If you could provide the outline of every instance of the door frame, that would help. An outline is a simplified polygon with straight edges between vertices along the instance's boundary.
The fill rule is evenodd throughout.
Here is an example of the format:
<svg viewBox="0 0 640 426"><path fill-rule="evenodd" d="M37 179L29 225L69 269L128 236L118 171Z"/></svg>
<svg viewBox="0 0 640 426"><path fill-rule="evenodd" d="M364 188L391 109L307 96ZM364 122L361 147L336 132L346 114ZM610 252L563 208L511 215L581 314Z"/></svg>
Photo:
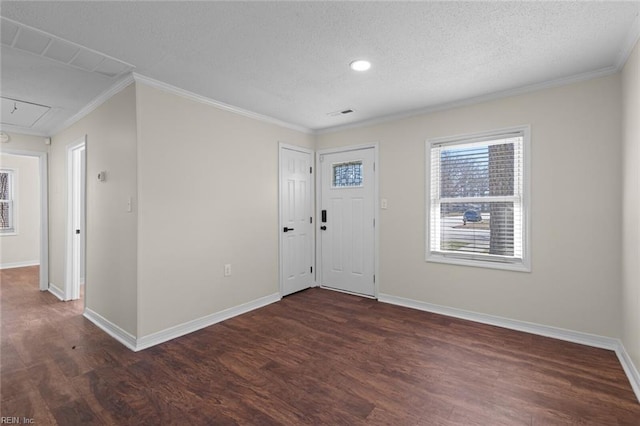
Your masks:
<svg viewBox="0 0 640 426"><path fill-rule="evenodd" d="M2 153L21 156L38 157L39 161L40 203L40 234L39 285L39 291L47 291L49 288L49 259L48 252L49 244L48 221L48 153L43 151L16 150L11 148L5 149L3 146Z"/></svg>
<svg viewBox="0 0 640 426"><path fill-rule="evenodd" d="M374 149L374 221L375 225L374 230L374 296L371 298L378 299L380 278L379 270L380 224L379 216L380 212L379 189L379 144L377 142L367 144L337 147L324 149L316 151L315 166L317 171L316 176L316 217L320 217L322 204L322 167L320 167L320 158L322 155L370 149ZM349 293L345 291L322 286L322 238L316 238L316 252L318 255L316 259L316 284L323 288ZM320 222L316 220L315 233L319 232ZM369 297L369 296L357 294L362 297Z"/></svg>
<svg viewBox="0 0 640 426"><path fill-rule="evenodd" d="M77 170L75 166L75 153L84 148L86 162L86 134L80 138L66 147L67 163L66 161L67 177L67 194L66 227L65 279L64 300L75 300L80 298L80 267L79 263L83 254L86 258L86 244L76 247L76 239L73 237L74 221L76 213L76 199L74 196L74 187L75 173L79 174L80 179L84 179L86 188L86 173L82 176L82 170ZM86 216L86 190L84 195L81 199L85 201L79 206L81 210L80 214ZM86 239L86 229L82 231L81 238ZM78 276L75 277L74 270L78 268ZM80 248L84 246L84 253L80 253ZM86 264L85 266L85 276L86 274Z"/></svg>
<svg viewBox="0 0 640 426"><path fill-rule="evenodd" d="M283 193L282 189L283 179L282 173L283 153L285 149L310 154L312 167L316 169L314 151L310 149L294 145L279 142L278 147L278 248L279 270L279 294L282 299L284 292L283 241L284 235L281 231L284 226L282 207L282 199ZM312 281L310 287L317 287L316 248L315 228L314 226L311 235L311 256L313 271L311 274ZM313 204L315 201L315 190L316 186L313 181L316 176L315 170L312 170L311 177L311 191L310 198ZM312 204L311 212L314 224L316 223L315 209Z"/></svg>

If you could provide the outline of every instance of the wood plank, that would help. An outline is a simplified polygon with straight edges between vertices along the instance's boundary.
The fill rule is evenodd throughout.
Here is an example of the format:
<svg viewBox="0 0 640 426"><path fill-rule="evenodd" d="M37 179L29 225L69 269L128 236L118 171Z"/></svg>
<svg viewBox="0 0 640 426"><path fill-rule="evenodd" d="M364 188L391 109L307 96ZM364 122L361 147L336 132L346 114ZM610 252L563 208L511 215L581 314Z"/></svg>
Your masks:
<svg viewBox="0 0 640 426"><path fill-rule="evenodd" d="M0 271L1 286L2 330L0 352L0 416L29 416L40 424L152 424L242 424L517 425L587 424L608 425L640 425L640 407L614 352L376 302L370 299L315 288L291 295L276 303L138 353L131 352L82 317L82 301L62 303L49 294L38 292L38 267Z"/></svg>

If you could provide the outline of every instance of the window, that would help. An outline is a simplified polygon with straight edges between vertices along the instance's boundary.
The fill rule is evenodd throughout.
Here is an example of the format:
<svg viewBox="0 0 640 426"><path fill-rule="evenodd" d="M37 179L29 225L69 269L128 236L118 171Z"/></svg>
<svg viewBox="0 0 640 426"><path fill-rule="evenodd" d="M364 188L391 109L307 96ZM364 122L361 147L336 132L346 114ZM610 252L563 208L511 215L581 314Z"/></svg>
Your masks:
<svg viewBox="0 0 640 426"><path fill-rule="evenodd" d="M350 187L358 187L362 186L363 179L362 178L362 161L353 161L353 162L333 164L333 187L337 188Z"/></svg>
<svg viewBox="0 0 640 426"><path fill-rule="evenodd" d="M12 170L0 170L0 233L15 233L14 216L14 175Z"/></svg>
<svg viewBox="0 0 640 426"><path fill-rule="evenodd" d="M529 139L529 127L521 127L488 133L427 141L428 163L430 170L427 176L429 183L427 257L430 261L526 271L530 271L527 228L528 184L527 162Z"/></svg>

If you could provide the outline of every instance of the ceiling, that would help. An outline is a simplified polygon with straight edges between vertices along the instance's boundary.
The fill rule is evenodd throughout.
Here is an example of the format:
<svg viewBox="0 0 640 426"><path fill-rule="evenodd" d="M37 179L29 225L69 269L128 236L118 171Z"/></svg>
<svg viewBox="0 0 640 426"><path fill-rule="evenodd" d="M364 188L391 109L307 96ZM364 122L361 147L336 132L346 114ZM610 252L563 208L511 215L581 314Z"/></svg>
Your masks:
<svg viewBox="0 0 640 426"><path fill-rule="evenodd" d="M328 2L288 1L266 2L90 2L20 2L1 1L2 31L0 87L3 99L1 114L4 129L49 136L65 125L85 107L132 72L233 107L274 119L311 132L323 131L440 108L490 97L619 71L640 34L640 1L626 2ZM48 108L35 122L15 116L21 109L15 100ZM364 57L373 63L368 72L351 71L348 63ZM351 108L351 114L332 114Z"/></svg>

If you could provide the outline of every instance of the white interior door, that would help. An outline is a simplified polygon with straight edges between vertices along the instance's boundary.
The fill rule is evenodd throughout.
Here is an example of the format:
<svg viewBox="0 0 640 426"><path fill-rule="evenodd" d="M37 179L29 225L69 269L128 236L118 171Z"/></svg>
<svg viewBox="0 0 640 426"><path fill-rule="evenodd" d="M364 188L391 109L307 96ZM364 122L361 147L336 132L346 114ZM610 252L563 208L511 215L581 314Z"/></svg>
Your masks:
<svg viewBox="0 0 640 426"><path fill-rule="evenodd" d="M375 297L375 183L374 148L367 148L342 152L321 154L319 158L321 170L321 215L318 220L321 243L321 285L340 290Z"/></svg>
<svg viewBox="0 0 640 426"><path fill-rule="evenodd" d="M313 268L314 258L312 213L313 209L312 162L312 152L300 149L281 146L280 151L280 234L281 260L280 264L281 278L281 294L284 296L311 287L314 282Z"/></svg>
<svg viewBox="0 0 640 426"><path fill-rule="evenodd" d="M67 148L68 162L67 160L68 176L67 247L65 295L65 300L75 300L80 298L80 286L85 267L85 213L86 209L85 204L86 159L85 141L83 137L81 141Z"/></svg>

